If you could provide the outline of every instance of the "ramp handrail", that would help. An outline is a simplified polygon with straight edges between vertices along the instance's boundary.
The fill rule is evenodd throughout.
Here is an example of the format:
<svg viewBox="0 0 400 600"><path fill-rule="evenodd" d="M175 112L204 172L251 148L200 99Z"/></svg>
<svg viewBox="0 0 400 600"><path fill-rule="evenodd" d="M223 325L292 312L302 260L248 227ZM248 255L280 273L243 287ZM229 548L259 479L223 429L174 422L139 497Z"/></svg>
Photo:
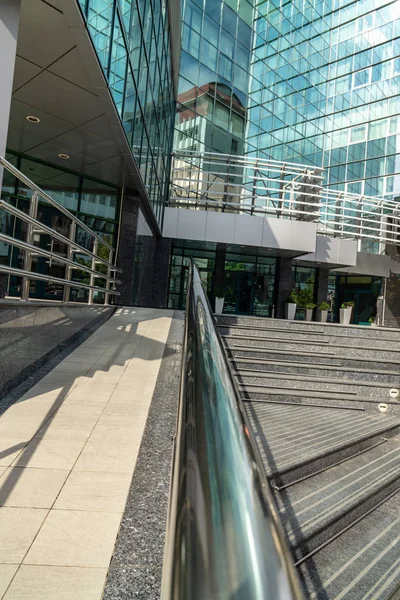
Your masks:
<svg viewBox="0 0 400 600"><path fill-rule="evenodd" d="M88 291L88 303L93 304L93 295L94 291L104 293L104 304L108 304L110 296L115 296L120 294L115 288L116 284L121 282L116 278L116 272L123 272L114 265L115 250L110 244L67 209L59 203L4 158L0 156L0 165L33 191L32 196L25 199L29 202L29 211L25 212L4 199L0 199L0 210L24 223L26 228L26 235L25 240L0 230L0 243L17 248L23 252L23 266L7 265L0 263L0 273L10 276L22 277L21 300L29 300L30 280L44 281L64 286L63 297L64 302L69 302L71 288L83 289ZM40 200L52 206L70 220L68 237L38 219L38 208ZM48 259L50 266L53 262L65 266L65 277L54 276L49 273L40 273L32 270L32 259L36 256ZM89 245L92 249L83 246L76 241L78 227L89 235ZM47 250L34 243L42 235L46 235L51 237L51 250ZM72 280L72 274L75 269L89 275L89 283ZM66 246L66 255L53 251L54 239ZM84 255L90 262L90 266L73 260L75 252ZM95 279L105 279L105 287L95 286ZM108 258L99 255L99 249L105 249ZM102 272L95 268L98 264L102 265L106 272ZM13 194L3 193L12 198Z"/></svg>
<svg viewBox="0 0 400 600"><path fill-rule="evenodd" d="M197 268L192 264L188 284L179 407L174 451L169 510L164 560L161 600L301 600L303 596L281 526L266 476L222 344Z"/></svg>

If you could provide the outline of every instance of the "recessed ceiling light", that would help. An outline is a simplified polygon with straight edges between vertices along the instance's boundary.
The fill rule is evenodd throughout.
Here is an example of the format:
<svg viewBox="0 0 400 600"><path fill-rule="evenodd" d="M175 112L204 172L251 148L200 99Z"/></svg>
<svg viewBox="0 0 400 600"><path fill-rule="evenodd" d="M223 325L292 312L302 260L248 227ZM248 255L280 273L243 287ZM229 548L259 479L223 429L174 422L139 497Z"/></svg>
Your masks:
<svg viewBox="0 0 400 600"><path fill-rule="evenodd" d="M40 121L41 120L37 117L32 115L28 116L26 118L29 122L34 123L39 123Z"/></svg>
<svg viewBox="0 0 400 600"><path fill-rule="evenodd" d="M58 157L62 159L68 159L70 158L69 155L63 153L59 153L61 154L58 154Z"/></svg>

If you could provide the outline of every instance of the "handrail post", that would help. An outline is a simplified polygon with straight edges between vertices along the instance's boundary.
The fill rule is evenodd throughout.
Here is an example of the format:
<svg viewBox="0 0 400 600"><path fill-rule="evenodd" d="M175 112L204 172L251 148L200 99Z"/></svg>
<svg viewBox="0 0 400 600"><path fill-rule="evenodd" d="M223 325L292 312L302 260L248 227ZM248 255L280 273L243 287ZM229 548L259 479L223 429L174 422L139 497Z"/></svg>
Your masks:
<svg viewBox="0 0 400 600"><path fill-rule="evenodd" d="M32 195L30 201L29 212L29 216L35 219L37 218L38 202L38 194L35 190ZM28 277L24 277L22 282L21 299L23 301L28 301L29 298L30 280ZM31 271L32 261L32 254L30 250L25 250L24 261L24 267L23 267L25 271ZM33 233L34 229L32 224L28 222L27 227L26 242L33 245Z"/></svg>
<svg viewBox="0 0 400 600"><path fill-rule="evenodd" d="M97 256L98 248L98 240L94 238L93 250L93 254ZM89 292L88 300L88 304L93 304L93 292L92 288ZM95 277L94 273L90 273L90 286L94 286L95 282ZM93 257L91 263L91 268L94 272L96 268L96 261L95 257Z"/></svg>
<svg viewBox="0 0 400 600"><path fill-rule="evenodd" d="M110 250L109 255L108 261L113 264L114 258L114 251ZM106 281L106 289L111 291L112 287L112 282L109 278ZM105 295L105 302L104 300L105 305L109 305L109 292L107 291ZM108 266L107 273L108 277L111 277L111 272L112 274L111 268L112 267Z"/></svg>
<svg viewBox="0 0 400 600"><path fill-rule="evenodd" d="M72 243L75 242L76 230L76 223L73 221L71 221L69 234L69 238L71 242L67 247L67 259L72 260L73 258L73 248ZM66 303L70 301L70 296L71 286L65 284L64 289L63 301ZM66 265L65 274L65 279L69 281L71 280L72 268L70 265Z"/></svg>

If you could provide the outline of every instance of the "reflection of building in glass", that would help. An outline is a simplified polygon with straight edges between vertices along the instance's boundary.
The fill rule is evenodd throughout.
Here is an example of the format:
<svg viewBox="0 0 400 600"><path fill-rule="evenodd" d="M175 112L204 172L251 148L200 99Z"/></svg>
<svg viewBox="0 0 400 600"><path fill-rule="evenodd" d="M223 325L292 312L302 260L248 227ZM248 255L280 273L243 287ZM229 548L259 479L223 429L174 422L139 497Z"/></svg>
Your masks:
<svg viewBox="0 0 400 600"><path fill-rule="evenodd" d="M117 2L99 2L95 0L80 0L91 37L130 145L157 218L161 222L168 185L174 104L171 67L168 18L165 3L159 0L132 2L123 2L120 9Z"/></svg>
<svg viewBox="0 0 400 600"><path fill-rule="evenodd" d="M256 41L252 58L254 76L251 89L252 105L249 117L255 128L248 141L273 159L320 165L327 169L326 184L332 189L370 196L392 194L395 190L396 173L399 169L397 137L399 130L400 40L400 2L377 1L373 4L361 0L355 3L318 2L290 3L280 7L272 2L260 3L259 8L263 15L255 20Z"/></svg>
<svg viewBox="0 0 400 600"><path fill-rule="evenodd" d="M178 96L175 142L175 149L183 149L194 145L199 150L217 151L226 154L244 154L252 39L253 5L246 0L223 2L219 0L209 0L205 3L185 0L183 4L182 49ZM182 126L190 118L195 124Z"/></svg>

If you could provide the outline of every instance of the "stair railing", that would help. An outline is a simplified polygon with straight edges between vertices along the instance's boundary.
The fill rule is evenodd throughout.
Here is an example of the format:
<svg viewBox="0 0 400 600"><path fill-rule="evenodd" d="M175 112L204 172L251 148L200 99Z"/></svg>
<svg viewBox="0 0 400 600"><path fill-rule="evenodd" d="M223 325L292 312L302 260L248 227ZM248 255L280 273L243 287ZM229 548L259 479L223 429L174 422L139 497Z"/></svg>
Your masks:
<svg viewBox="0 0 400 600"><path fill-rule="evenodd" d="M301 600L303 596L286 542L266 476L236 384L230 370L220 336L197 269L192 263L188 283L177 430L175 439L162 585L161 600Z"/></svg>
<svg viewBox="0 0 400 600"><path fill-rule="evenodd" d="M88 304L93 304L95 291L104 295L104 304L109 304L110 296L116 296L120 294L115 288L120 281L116 278L116 272L123 272L114 265L115 249L104 239L38 186L25 175L4 158L0 156L0 165L13 175L33 192L30 198L25 198L29 203L28 212L23 211L4 199L0 199L0 210L24 223L26 227L25 241L0 230L0 242L10 246L18 248L24 252L22 268L0 263L0 273L11 276L22 277L22 282L20 300L25 301L29 300L30 287L31 281L43 281L64 286L63 295L63 302L69 302L71 288L82 289L88 291ZM39 202L43 201L56 209L70 220L68 237L38 219ZM65 266L65 277L56 277L46 273L39 273L32 270L32 259L35 255L49 259L49 264L58 263ZM33 243L42 235L51 236L50 251ZM88 238L88 248L84 247L76 241L78 228L84 231ZM75 269L89 276L89 283L85 283L71 279ZM66 256L53 251L54 239L66 246ZM83 255L90 265L80 263L73 259L75 254ZM97 279L105 280L105 288L95 284ZM102 265L103 272L98 270L98 265ZM103 256L99 254L101 249ZM109 255L105 259L104 254Z"/></svg>

